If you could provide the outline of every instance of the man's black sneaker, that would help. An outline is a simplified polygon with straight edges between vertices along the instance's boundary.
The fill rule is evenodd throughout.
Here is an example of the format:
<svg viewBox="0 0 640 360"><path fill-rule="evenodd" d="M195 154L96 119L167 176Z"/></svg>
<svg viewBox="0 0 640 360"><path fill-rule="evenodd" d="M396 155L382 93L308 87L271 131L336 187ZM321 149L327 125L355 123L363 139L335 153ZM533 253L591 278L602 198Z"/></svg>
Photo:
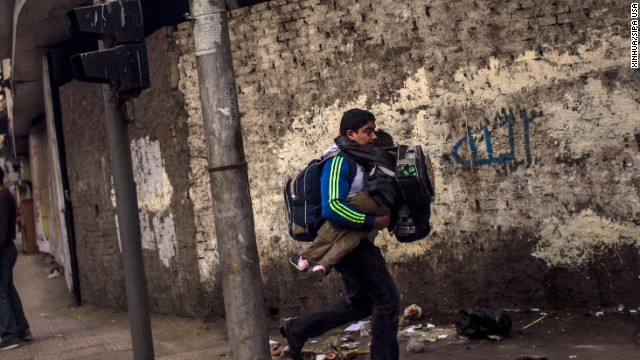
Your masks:
<svg viewBox="0 0 640 360"><path fill-rule="evenodd" d="M289 354L292 360L303 360L302 353L303 346L305 341L298 338L294 335L292 331L287 331L291 329L292 324L295 320L295 318L288 318L282 320L281 324L279 329L282 336L287 339L289 350Z"/></svg>
<svg viewBox="0 0 640 360"><path fill-rule="evenodd" d="M2 341L0 344L0 351L13 349L16 348L20 346L20 340L16 338L11 340L6 341Z"/></svg>
<svg viewBox="0 0 640 360"><path fill-rule="evenodd" d="M31 340L31 334L29 329L26 330L18 333L18 339L22 341L27 341Z"/></svg>

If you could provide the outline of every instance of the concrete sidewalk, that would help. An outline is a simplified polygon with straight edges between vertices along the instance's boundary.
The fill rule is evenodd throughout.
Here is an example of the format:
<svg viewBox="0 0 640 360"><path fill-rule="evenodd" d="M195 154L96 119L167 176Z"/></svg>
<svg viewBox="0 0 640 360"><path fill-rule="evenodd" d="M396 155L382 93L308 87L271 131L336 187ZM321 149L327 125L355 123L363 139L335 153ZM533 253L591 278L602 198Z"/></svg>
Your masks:
<svg viewBox="0 0 640 360"><path fill-rule="evenodd" d="M510 337L500 342L462 340L456 336L452 326L454 320L461 320L457 314L441 315L434 317L427 316L418 322L425 328L428 322L437 325L431 336L437 338L438 332L449 336L426 344L424 353L406 353L406 338L401 340L401 359L457 360L534 359L601 360L605 359L626 360L640 360L640 316L634 308L621 311L611 309L596 317L594 311L572 312L548 312L546 318L521 333L516 331L542 316L539 312L521 311L510 313L514 324ZM0 360L53 359L125 360L133 358L127 313L85 305L75 308L62 277L48 279L50 268L43 264L41 255L21 255L15 269L15 282L22 299L33 336L33 341L23 342L20 348L0 352ZM152 315L152 329L156 358L170 360L213 359L230 358L225 321L208 322L167 316ZM337 329L309 344L308 348L322 349L333 335L343 335L342 329ZM283 342L277 330L277 321L270 323L270 339ZM357 338L366 347L369 338ZM401 326L400 330L406 330L407 326ZM288 359L283 356L275 359Z"/></svg>
<svg viewBox="0 0 640 360"><path fill-rule="evenodd" d="M26 255L20 254L14 271L15 284L21 297L27 318L30 323L33 341L23 342L19 348L0 352L0 360L44 359L91 359L110 360L133 359L128 317L126 313L85 305L77 308L73 306L72 296L68 291L62 277L48 278L50 267L43 264L41 255ZM197 320L155 315L152 318L152 331L156 359L183 359L226 358L228 353L224 321L205 323Z"/></svg>

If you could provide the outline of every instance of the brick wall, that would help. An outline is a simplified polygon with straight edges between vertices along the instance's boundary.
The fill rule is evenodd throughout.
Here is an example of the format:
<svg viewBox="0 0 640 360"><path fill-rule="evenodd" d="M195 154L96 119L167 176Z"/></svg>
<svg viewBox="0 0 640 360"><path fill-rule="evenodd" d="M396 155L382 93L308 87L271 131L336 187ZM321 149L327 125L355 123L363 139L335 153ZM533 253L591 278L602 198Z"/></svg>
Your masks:
<svg viewBox="0 0 640 360"><path fill-rule="evenodd" d="M301 247L287 239L280 191L285 179L332 142L341 113L352 107L366 107L378 115L378 126L391 132L399 143L424 145L435 164L438 197L433 207L433 233L426 241L404 246L385 236L380 241L406 303L415 302L431 309L456 309L467 306L617 306L619 302L637 307L638 224L640 216L639 138L637 72L629 70L628 6L616 1L462 1L416 1L348 0L340 1L274 1L233 13L231 33L247 155L249 160L258 238L270 306L288 312L289 307L316 307L340 295L340 286L335 277L319 286L300 285L286 268L285 255ZM492 157L487 149L489 135Z"/></svg>
<svg viewBox="0 0 640 360"><path fill-rule="evenodd" d="M203 317L222 315L222 300L214 271L204 272L199 265L199 232L194 222L194 206L190 199L190 187L198 175L189 172L188 162L193 155L189 150L186 140L188 123L183 98L178 89L178 52L172 29L166 28L156 32L147 39L152 87L127 106L128 116L134 120L129 129L134 175L137 187L143 251L150 307L154 312ZM117 228L111 164L104 117L104 104L101 85L74 82L60 88L65 142L76 233L80 280L83 301L90 304L121 308L127 308Z"/></svg>
<svg viewBox="0 0 640 360"><path fill-rule="evenodd" d="M628 6L616 1L466 1L312 0L292 1L277 0L232 12L230 28L245 148L248 163L258 246L268 305L273 315L317 308L341 296L341 287L336 274L319 284L300 283L286 258L303 247L287 238L281 190L285 180L332 143L342 112L353 107L368 108L378 116L378 126L392 133L398 143L423 145L434 163L437 193L432 219L433 231L426 241L401 245L387 235L378 238L406 305L412 302L430 310L454 310L469 306L533 307L638 306L640 191L637 71L629 70ZM132 147L149 174L141 181L160 185L160 196L149 196L141 212L150 229L145 258L153 310L206 316L222 313L220 286L217 276L217 256L201 116L190 23L164 29L147 38L153 85L135 102L136 114L146 126L131 132ZM100 90L94 85L72 83L61 90L68 158L80 251L83 294L98 303L122 303L122 284L110 184L110 166L102 120ZM156 231L153 218L172 220L175 232Z"/></svg>

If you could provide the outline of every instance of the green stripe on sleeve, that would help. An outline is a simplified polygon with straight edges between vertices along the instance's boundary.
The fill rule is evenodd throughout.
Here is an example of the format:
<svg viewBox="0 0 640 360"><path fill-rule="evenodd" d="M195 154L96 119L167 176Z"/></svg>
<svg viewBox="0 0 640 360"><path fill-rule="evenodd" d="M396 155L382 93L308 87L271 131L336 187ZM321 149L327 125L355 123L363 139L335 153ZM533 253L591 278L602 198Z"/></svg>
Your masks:
<svg viewBox="0 0 640 360"><path fill-rule="evenodd" d="M365 222L366 215L354 211L339 201L339 189L340 171L344 158L340 156L336 156L332 162L332 167L330 173L329 200L329 206L335 213L349 221L360 224Z"/></svg>

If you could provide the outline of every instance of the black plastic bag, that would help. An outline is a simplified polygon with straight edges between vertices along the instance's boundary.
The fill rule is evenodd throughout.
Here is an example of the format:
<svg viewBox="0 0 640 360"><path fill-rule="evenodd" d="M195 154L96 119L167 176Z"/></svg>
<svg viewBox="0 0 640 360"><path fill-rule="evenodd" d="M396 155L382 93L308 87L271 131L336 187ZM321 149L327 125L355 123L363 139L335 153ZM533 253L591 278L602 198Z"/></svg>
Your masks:
<svg viewBox="0 0 640 360"><path fill-rule="evenodd" d="M477 310L468 311L462 310L461 312L463 319L467 321L467 323L463 324L459 322L455 322L458 335L466 337L470 339L487 339L491 336L506 337L508 336L512 327L511 317L502 311L486 309L479 309Z"/></svg>

